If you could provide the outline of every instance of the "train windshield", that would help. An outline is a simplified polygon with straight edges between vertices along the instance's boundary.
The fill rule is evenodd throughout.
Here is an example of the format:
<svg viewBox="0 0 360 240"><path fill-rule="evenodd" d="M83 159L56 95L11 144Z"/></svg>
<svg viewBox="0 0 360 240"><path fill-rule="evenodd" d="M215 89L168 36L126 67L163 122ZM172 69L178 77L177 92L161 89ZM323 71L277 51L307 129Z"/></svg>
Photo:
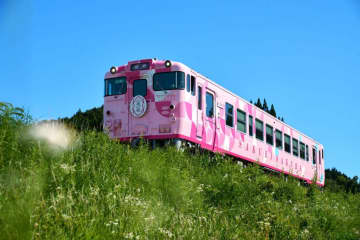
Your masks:
<svg viewBox="0 0 360 240"><path fill-rule="evenodd" d="M127 89L126 77L119 77L117 78L105 79L105 96L119 95L124 94L126 93Z"/></svg>
<svg viewBox="0 0 360 240"><path fill-rule="evenodd" d="M180 72L178 71L176 72L168 72L158 73L154 74L153 79L153 89L156 91L167 90L184 89L185 87L185 76L184 72Z"/></svg>

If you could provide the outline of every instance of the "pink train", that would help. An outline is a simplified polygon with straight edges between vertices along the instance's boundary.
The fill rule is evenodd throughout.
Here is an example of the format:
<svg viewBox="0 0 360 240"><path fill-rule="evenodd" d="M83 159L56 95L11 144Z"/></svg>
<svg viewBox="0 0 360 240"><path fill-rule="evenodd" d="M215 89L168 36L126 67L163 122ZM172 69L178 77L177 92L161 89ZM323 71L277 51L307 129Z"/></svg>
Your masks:
<svg viewBox="0 0 360 240"><path fill-rule="evenodd" d="M142 137L153 142L165 140L172 140L178 145L185 143L194 145L206 150L230 155L245 161L254 162L266 168L294 176L309 183L316 177L316 183L323 187L325 179L323 146L319 143L245 100L181 63L167 60L145 59L130 62L126 65L111 68L105 75L104 120L104 127L108 132L110 137L122 141L130 141Z"/></svg>

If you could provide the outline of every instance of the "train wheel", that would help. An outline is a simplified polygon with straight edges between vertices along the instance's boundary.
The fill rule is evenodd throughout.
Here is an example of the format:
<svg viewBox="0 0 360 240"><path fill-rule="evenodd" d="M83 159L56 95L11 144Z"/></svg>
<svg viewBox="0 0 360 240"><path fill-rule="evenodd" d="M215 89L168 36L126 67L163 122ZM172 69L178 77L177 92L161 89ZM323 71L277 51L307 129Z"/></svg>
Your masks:
<svg viewBox="0 0 360 240"><path fill-rule="evenodd" d="M130 144L131 148L135 148L139 146L140 142L140 138L134 138L132 139Z"/></svg>
<svg viewBox="0 0 360 240"><path fill-rule="evenodd" d="M184 152L185 148L183 140L179 139L177 139L177 138L173 140L175 148L179 151Z"/></svg>

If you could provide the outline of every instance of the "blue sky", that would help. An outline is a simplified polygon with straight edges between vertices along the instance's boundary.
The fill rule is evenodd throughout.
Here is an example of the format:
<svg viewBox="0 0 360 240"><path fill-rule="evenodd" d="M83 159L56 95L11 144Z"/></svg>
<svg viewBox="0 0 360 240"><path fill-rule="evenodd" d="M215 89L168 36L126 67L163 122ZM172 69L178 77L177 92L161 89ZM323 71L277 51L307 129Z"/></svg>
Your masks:
<svg viewBox="0 0 360 240"><path fill-rule="evenodd" d="M0 101L6 101L25 108L37 119L44 119L70 116L80 109L85 110L103 104L103 74L113 65L122 65L131 60L150 58L169 59L182 62L246 99L266 98L267 102L274 104L278 114L284 117L285 122L322 143L325 148L326 168L335 167L350 176L360 175L359 141L360 129L359 97L360 84L360 1L334 1L330 0L308 1L103 1L54 1L0 0Z"/></svg>

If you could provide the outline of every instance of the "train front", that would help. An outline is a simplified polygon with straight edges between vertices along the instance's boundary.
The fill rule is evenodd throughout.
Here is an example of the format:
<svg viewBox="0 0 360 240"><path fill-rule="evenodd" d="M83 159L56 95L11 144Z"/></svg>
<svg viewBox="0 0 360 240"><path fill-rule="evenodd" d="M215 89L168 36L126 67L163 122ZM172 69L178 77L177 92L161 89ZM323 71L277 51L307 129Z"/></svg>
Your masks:
<svg viewBox="0 0 360 240"><path fill-rule="evenodd" d="M113 67L106 73L105 78L104 113L104 128L111 138L123 141L130 141L142 137L148 139L173 139L177 137L180 131L180 116L183 111L181 101L183 97L185 86L185 79L184 66L182 64L169 61L162 61L154 59L143 59L145 60L131 61L126 65L118 67Z"/></svg>

